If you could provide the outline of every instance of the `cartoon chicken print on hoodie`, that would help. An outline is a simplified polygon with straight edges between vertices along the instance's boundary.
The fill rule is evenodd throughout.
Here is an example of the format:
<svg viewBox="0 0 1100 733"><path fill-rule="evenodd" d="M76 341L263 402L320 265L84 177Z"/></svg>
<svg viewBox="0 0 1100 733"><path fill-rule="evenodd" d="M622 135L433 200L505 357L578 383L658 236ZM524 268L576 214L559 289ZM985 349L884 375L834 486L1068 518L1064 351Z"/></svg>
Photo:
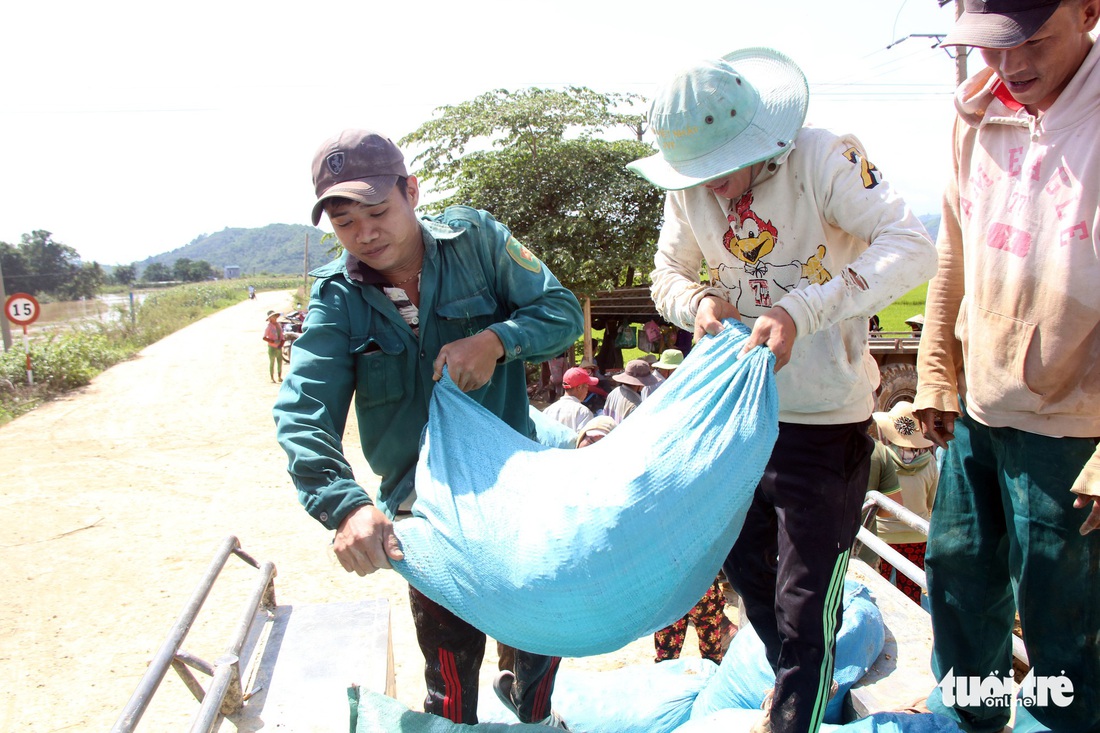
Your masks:
<svg viewBox="0 0 1100 733"><path fill-rule="evenodd" d="M768 309L785 293L795 288L803 278L814 284L824 284L833 277L823 265L826 247L819 245L815 254L802 263L796 260L779 264L766 257L774 253L778 244L778 232L775 226L752 210L753 194L750 189L736 200L728 217L730 227L723 239L724 246L741 264L741 268L748 276L748 283L752 290L753 303L757 308ZM720 264L716 272L717 279L731 291L731 301L740 312L744 309L741 300L743 293L742 282L737 271L738 267ZM781 291L774 295L773 286Z"/></svg>

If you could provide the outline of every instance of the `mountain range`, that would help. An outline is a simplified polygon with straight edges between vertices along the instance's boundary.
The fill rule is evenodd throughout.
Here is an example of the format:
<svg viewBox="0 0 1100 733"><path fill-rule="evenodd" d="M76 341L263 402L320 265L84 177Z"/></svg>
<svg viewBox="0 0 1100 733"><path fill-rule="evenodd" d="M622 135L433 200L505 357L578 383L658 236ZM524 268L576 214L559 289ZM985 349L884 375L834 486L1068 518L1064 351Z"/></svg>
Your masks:
<svg viewBox="0 0 1100 733"><path fill-rule="evenodd" d="M301 274L304 268L307 237L309 253L309 270L331 261L333 254L328 251L339 244L333 239L321 242L325 232L315 227L293 224L271 224L260 228L227 228L217 233L200 235L186 245L162 254L155 255L136 263L139 276L150 263L158 262L171 267L176 260L183 258L210 263L220 276L228 266L239 266L241 276L268 274L273 275Z"/></svg>
<svg viewBox="0 0 1100 733"><path fill-rule="evenodd" d="M171 267L176 260L184 258L209 262L220 275L227 266L239 266L241 276L266 274L275 275L300 274L304 269L306 245L308 239L310 270L331 260L334 254L328 250L339 245L332 238L322 243L323 231L315 227L291 224L271 224L260 228L227 228L217 233L200 235L188 244L171 251L150 257L137 263L138 275L150 264L159 262ZM919 216L934 241L938 232L940 214Z"/></svg>

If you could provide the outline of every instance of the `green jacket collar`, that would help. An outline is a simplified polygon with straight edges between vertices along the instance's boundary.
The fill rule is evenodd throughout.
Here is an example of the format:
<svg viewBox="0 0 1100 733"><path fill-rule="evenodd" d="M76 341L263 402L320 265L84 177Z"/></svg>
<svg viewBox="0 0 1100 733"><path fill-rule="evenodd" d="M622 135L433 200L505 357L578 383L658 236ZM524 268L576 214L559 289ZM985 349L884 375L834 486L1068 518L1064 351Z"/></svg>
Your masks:
<svg viewBox="0 0 1100 733"><path fill-rule="evenodd" d="M463 229L451 226L438 219L427 217L421 217L420 222L425 250L425 258L434 260L438 250L438 241L455 239L463 234ZM347 259L350 255L346 254L309 272L310 276L321 279L342 275L349 280L353 279L348 272ZM375 273L377 282L384 282L384 278ZM363 270L374 272L364 265ZM444 218L452 210L444 211ZM368 278L368 282L376 279Z"/></svg>

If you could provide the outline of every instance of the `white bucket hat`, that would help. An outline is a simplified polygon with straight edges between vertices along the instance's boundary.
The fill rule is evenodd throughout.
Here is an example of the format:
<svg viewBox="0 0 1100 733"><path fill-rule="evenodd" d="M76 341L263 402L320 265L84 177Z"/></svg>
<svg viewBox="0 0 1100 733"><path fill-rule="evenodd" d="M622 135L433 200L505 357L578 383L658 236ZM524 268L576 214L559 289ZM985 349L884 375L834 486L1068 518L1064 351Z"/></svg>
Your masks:
<svg viewBox="0 0 1100 733"><path fill-rule="evenodd" d="M630 163L627 168L659 187L672 190L686 189L730 174L753 164L776 157L787 151L804 123L808 105L808 84L802 70L786 56L770 48L748 48L733 52L718 60L708 60L682 72L660 88L650 108L649 122L657 138L659 153Z"/></svg>

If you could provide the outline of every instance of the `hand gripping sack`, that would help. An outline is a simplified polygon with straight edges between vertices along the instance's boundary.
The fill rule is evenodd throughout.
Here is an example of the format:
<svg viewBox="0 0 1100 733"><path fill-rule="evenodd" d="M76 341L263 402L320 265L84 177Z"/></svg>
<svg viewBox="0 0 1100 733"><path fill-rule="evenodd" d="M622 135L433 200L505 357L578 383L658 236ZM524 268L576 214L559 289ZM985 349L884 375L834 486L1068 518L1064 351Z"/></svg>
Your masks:
<svg viewBox="0 0 1100 733"><path fill-rule="evenodd" d="M602 441L580 450L546 448L514 431L443 378L434 389L416 473L417 498L412 517L394 525L406 557L393 567L420 591L497 640L533 653L581 657L613 651L682 617L703 595L736 539L778 433L778 401L773 374L774 356L762 346L738 357L749 330L731 319L719 335L702 339L670 380Z"/></svg>

